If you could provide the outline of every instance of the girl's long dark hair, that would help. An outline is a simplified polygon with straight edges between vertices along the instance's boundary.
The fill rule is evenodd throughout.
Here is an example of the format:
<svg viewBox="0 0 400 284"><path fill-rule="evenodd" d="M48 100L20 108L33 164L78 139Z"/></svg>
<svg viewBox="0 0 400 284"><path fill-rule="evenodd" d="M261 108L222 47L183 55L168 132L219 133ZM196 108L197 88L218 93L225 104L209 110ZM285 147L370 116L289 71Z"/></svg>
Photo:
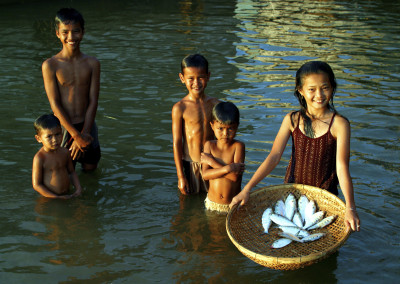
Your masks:
<svg viewBox="0 0 400 284"><path fill-rule="evenodd" d="M310 118L307 114L308 113L306 101L299 91L303 87L305 79L308 75L313 74L319 74L324 73L328 76L332 89L333 89L332 96L328 104L328 109L334 111L336 114L337 112L334 107L333 102L333 98L336 91L337 85L334 73L330 66L326 62L318 61L311 61L304 64L300 67L296 73L296 83L295 87L294 96L298 99L300 106L300 115L303 119L304 123L304 130L307 136L314 137L315 135L314 131L312 127L312 122ZM291 113L291 121L293 127L294 125L294 116L296 112Z"/></svg>

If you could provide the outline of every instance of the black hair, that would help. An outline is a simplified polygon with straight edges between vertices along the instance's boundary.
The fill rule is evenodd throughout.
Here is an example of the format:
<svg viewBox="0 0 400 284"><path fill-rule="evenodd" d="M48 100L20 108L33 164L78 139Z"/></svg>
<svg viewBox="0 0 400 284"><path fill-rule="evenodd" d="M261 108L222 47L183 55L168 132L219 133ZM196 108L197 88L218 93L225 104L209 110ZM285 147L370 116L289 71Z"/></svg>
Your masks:
<svg viewBox="0 0 400 284"><path fill-rule="evenodd" d="M34 127L37 135L38 134L39 136L40 131L44 129L52 129L58 127L62 128L59 120L54 114L44 114L37 118L34 123Z"/></svg>
<svg viewBox="0 0 400 284"><path fill-rule="evenodd" d="M84 20L82 14L73 8L62 8L56 13L55 22L55 29L58 30L60 22L61 23L66 24L75 23L79 23L83 31L84 29Z"/></svg>
<svg viewBox="0 0 400 284"><path fill-rule="evenodd" d="M229 102L220 102L214 106L212 113L212 120L220 122L222 124L226 125L235 124L239 125L239 122L240 114L238 109L233 103Z"/></svg>
<svg viewBox="0 0 400 284"><path fill-rule="evenodd" d="M306 77L311 74L319 74L324 73L328 76L332 90L332 96L328 104L328 109L334 111L332 112L338 113L334 107L333 102L333 98L336 91L337 85L334 73L332 69L327 62L319 61L311 61L304 64L298 69L296 73L296 77L294 95L298 99L300 106L300 114L304 121L304 130L307 136L312 137L316 136L312 127L312 122L310 118L307 114L308 113L306 100L304 98L298 91L302 89ZM293 117L296 112L291 114L291 121L293 127L294 125L294 121Z"/></svg>
<svg viewBox="0 0 400 284"><path fill-rule="evenodd" d="M194 67L201 68L205 69L206 73L209 73L208 68L208 62L206 58L203 55L199 54L190 54L192 55L188 55L182 60L181 65L181 71L182 75L184 73L184 69L190 67Z"/></svg>

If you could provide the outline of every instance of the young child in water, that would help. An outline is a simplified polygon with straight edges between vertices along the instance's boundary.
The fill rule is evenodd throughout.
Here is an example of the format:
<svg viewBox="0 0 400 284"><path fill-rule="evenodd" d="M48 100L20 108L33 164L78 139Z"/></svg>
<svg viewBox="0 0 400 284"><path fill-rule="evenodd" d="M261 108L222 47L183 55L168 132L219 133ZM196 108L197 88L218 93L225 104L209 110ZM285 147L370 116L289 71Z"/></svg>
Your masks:
<svg viewBox="0 0 400 284"><path fill-rule="evenodd" d="M76 10L72 8L63 8L58 11L55 18L56 35L60 40L62 44L62 50L57 54L43 62L42 66L42 70L45 88L50 105L54 113L59 119L63 127L63 135L62 146L69 149L74 163L80 162L83 170L87 171L96 169L101 155L95 118L97 110L99 93L100 79L100 63L96 58L83 54L80 50L80 44L83 38L84 32L84 20L81 14Z"/></svg>
<svg viewBox="0 0 400 284"><path fill-rule="evenodd" d="M300 110L287 114L284 119L274 142L270 153L240 193L234 197L230 205L238 204L243 205L248 201L250 191L278 165L290 136L292 136L292 153L285 177L285 183L296 183L314 186L328 190L334 194L338 194L337 186L339 182L346 203L345 224L354 231L360 231L360 221L356 209L352 182L349 170L350 138L350 128L349 121L344 117L338 114L333 106L333 99L336 89L336 82L334 74L331 68L327 63L319 61L314 61L303 64L296 74L296 85L294 94L300 104Z"/></svg>
<svg viewBox="0 0 400 284"><path fill-rule="evenodd" d="M210 125L212 109L219 99L210 97L205 94L205 90L210 77L210 73L208 69L208 62L200 53L187 56L182 60L180 77L182 83L184 83L188 91L187 95L173 106L172 111L172 124L173 144L174 160L176 165L178 180L178 187L180 191L184 195L208 191L208 187L201 175L201 170L200 159L204 144L208 140L215 138Z"/></svg>
<svg viewBox="0 0 400 284"><path fill-rule="evenodd" d="M42 115L35 121L34 126L36 132L35 139L44 146L37 152L33 159L32 176L32 180L33 188L44 197L52 198L67 199L78 196L81 194L82 189L77 175L75 171L69 151L65 148L61 147L62 135L62 131L60 121L52 114L47 115ZM75 193L68 195L70 188L70 178L76 190Z"/></svg>
<svg viewBox="0 0 400 284"><path fill-rule="evenodd" d="M211 127L217 140L211 140L206 142L204 146L204 151L201 155L202 171L204 180L209 180L210 184L209 191L205 200L205 207L209 210L228 213L229 209L229 205L233 197L240 192L241 186L242 175L245 167L244 163L245 155L245 144L235 139L239 123L239 110L233 103L227 102L219 102L213 109Z"/></svg>

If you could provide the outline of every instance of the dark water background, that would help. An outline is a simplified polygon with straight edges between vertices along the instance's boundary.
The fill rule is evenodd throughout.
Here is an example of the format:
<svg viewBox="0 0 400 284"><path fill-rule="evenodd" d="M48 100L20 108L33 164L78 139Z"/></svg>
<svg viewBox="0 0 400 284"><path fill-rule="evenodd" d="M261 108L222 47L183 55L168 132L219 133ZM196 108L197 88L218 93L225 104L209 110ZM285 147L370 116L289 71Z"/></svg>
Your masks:
<svg viewBox="0 0 400 284"><path fill-rule="evenodd" d="M3 178L0 188L0 283L250 283L258 282L303 283L395 283L400 275L399 196L400 18L400 1L261 1L239 0L175 1L171 0L139 1L0 1L0 173ZM247 182L268 153L284 115L298 107L293 95L294 73L305 61L316 59L330 62L340 83L335 99L336 109L351 121L352 129L350 165L358 210L362 223L362 232L352 235L338 252L326 260L306 268L289 272L270 270L250 261L240 253L227 237L223 218L203 211L203 196L181 197L178 191L171 139L171 106L187 93L178 79L180 61L185 55L196 52L204 54L209 59L212 78L207 88L207 94L237 103L241 112L239 137L246 145L246 170L243 183ZM85 192L82 197L69 201L47 200L38 196L31 187L31 170L32 158L40 146L34 139L33 120L50 109L42 83L41 63L61 49L52 26L52 20L57 9L71 5L82 12L87 23L81 51L99 58L102 64L101 89L97 119L103 155L99 169L87 175L76 168ZM259 186L282 183L290 152L288 146L281 163Z"/></svg>

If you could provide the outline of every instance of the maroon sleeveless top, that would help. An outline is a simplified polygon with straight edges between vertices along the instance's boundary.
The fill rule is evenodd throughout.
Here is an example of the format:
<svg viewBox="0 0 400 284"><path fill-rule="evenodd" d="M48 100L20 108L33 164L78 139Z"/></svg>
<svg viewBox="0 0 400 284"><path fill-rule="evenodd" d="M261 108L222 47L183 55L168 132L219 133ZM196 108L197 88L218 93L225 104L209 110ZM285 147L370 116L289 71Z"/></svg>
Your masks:
<svg viewBox="0 0 400 284"><path fill-rule="evenodd" d="M314 186L325 189L338 196L338 180L336 172L336 140L332 135L330 131L333 120L336 114L334 113L331 120L327 133L317 138L311 138L302 133L299 127L300 114L296 128L292 131L292 155L286 172L285 183L296 183Z"/></svg>

